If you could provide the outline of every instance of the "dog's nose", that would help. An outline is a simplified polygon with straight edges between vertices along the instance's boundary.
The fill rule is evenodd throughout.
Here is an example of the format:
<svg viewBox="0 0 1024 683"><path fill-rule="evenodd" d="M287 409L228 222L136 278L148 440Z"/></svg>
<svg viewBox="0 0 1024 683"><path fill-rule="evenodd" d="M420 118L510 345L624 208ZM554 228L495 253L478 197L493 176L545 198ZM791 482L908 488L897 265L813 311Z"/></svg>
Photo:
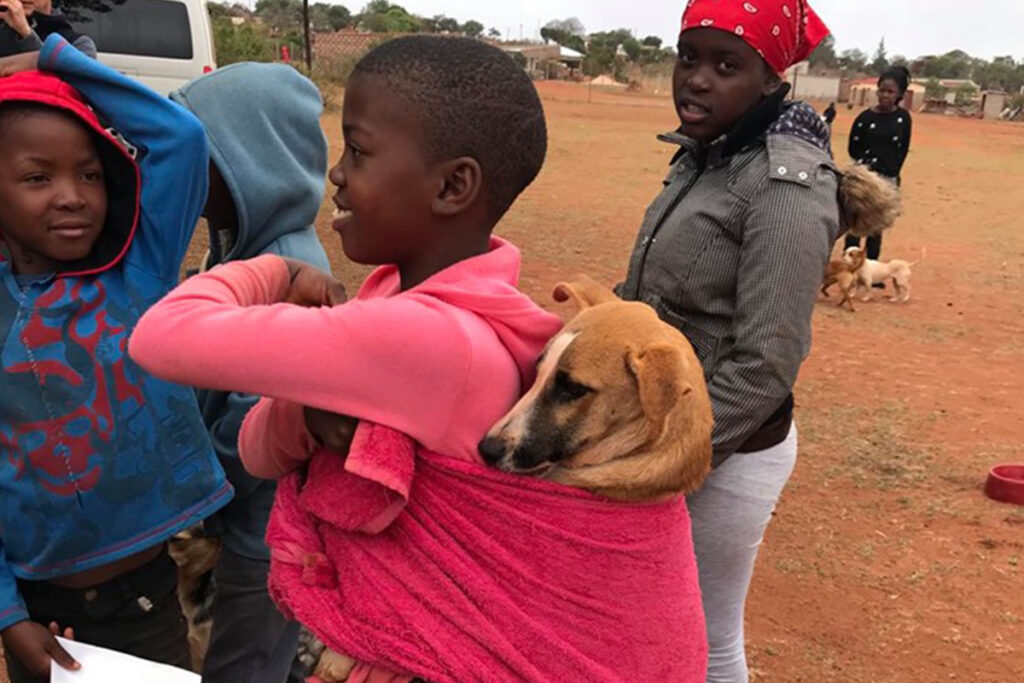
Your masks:
<svg viewBox="0 0 1024 683"><path fill-rule="evenodd" d="M504 443L500 438L492 436L487 436L482 440L478 446L478 451L486 463L492 466L498 463L505 454L505 447Z"/></svg>

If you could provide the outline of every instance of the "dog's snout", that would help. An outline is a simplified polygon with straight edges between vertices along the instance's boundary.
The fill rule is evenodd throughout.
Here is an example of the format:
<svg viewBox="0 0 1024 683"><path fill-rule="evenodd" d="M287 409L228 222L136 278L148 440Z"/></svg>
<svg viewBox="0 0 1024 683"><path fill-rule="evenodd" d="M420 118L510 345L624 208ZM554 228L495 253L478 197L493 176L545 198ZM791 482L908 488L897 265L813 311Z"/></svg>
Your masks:
<svg viewBox="0 0 1024 683"><path fill-rule="evenodd" d="M502 458L505 454L506 450L504 441L498 437L489 435L482 440L478 446L478 450L485 463L491 466L496 465Z"/></svg>

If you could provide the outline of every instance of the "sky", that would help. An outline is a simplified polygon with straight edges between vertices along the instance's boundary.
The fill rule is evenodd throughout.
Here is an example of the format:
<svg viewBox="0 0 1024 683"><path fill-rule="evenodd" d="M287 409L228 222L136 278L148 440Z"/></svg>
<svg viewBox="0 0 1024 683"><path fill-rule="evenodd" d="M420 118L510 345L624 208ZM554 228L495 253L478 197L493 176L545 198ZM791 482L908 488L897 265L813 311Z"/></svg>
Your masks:
<svg viewBox="0 0 1024 683"><path fill-rule="evenodd" d="M1024 61L1024 0L812 0L812 6L829 26L837 39L837 51L858 48L871 55L884 35L889 56L903 55L909 58L961 49L975 56L989 59L1007 54ZM396 0L409 11L422 16L444 14L462 21L475 19L513 39L537 37L539 27L551 20L578 17L589 32L625 28L633 30L639 38L656 34L668 44L675 42L684 0ZM325 0L345 5L355 13L361 9L366 0Z"/></svg>

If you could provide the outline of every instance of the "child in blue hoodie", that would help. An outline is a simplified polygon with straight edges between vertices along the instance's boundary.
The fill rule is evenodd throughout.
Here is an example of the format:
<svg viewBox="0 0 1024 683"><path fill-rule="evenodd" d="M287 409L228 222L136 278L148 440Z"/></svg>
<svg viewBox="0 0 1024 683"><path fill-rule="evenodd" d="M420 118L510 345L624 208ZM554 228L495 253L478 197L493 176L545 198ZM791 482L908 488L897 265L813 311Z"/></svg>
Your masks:
<svg viewBox="0 0 1024 683"><path fill-rule="evenodd" d="M324 195L328 148L320 123L322 99L314 84L287 65L244 63L223 68L199 78L171 95L171 99L195 114L205 126L211 149L210 192L204 213L210 230L210 251L204 267L270 254L295 258L329 273L329 263L313 226ZM237 494L231 502L206 523L207 532L221 536L223 549L214 573L216 589L211 640L203 669L203 683L284 683L295 658L299 626L281 616L266 590L270 556L264 540L277 482L255 478L245 472L238 455L238 436L243 418L259 397L255 395L201 390L198 398L215 449Z"/></svg>
<svg viewBox="0 0 1024 683"><path fill-rule="evenodd" d="M208 156L205 132L194 116L136 82L82 55L59 36L51 36L40 51L0 60L0 88L0 412L0 630L12 683L46 681L52 661L67 668L77 666L52 636L69 627L80 640L182 667L190 666L186 627L176 596L176 569L164 549L167 539L226 505L233 491L215 457L192 390L154 378L127 357L127 339L143 312L176 285L179 267L208 191Z"/></svg>

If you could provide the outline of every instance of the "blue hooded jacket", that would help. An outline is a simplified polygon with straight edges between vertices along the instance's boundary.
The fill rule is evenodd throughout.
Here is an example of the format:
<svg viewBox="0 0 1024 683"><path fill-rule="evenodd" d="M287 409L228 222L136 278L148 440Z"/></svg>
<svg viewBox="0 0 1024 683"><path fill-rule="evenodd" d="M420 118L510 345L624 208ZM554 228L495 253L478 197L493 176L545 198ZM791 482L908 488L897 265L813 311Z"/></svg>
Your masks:
<svg viewBox="0 0 1024 683"><path fill-rule="evenodd" d="M314 84L290 66L273 64L241 63L226 67L196 79L170 97L197 116L206 128L212 160L223 177L234 202L238 218L237 235L211 234L207 267L269 253L300 259L329 273L328 260L313 226L323 199L328 147L319 123L323 108L321 96ZM198 399L218 456L236 490L236 498L207 523L209 532L221 534L227 548L251 559L270 559L263 539L276 487L275 482L255 479L246 473L238 457L238 433L245 415L259 397L251 395L200 390Z"/></svg>
<svg viewBox="0 0 1024 683"><path fill-rule="evenodd" d="M81 262L63 264L58 273L24 284L17 281L0 241L0 487L0 630L29 617L15 579L45 580L89 570L139 552L204 519L228 502L233 492L214 454L192 390L151 377L127 356L128 339L142 313L176 285L180 266L206 198L209 160L203 128L192 115L138 83L79 53L58 35L52 35L39 54L39 66L65 82L32 73L0 80L0 101L36 102L66 110L90 130L104 165L108 199L107 221L90 255ZM77 92L92 106L86 109Z"/></svg>

